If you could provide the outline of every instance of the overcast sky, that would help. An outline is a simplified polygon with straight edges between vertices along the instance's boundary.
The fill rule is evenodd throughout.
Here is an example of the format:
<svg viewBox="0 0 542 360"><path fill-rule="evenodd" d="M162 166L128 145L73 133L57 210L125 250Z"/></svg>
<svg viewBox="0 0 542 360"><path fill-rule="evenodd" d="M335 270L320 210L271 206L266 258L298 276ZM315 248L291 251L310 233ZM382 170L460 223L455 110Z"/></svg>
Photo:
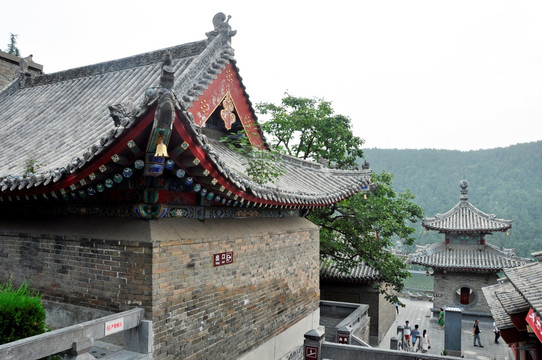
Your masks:
<svg viewBox="0 0 542 360"><path fill-rule="evenodd" d="M191 1L118 1L57 1L27 0L21 3L3 0L0 6L0 48L6 51L10 33L18 34L17 44L23 56L29 55L49 73L137 54L206 38L204 33L213 30L212 18L218 11L232 16L230 24L237 34L232 40L240 73L252 102L279 102L286 91L295 96L323 98L332 102L337 113L349 116L352 120L354 133L365 140L364 148L426 148L472 150L499 147L542 139L542 1L438 1L434 0L420 1L314 1L217 1L213 0Z"/></svg>

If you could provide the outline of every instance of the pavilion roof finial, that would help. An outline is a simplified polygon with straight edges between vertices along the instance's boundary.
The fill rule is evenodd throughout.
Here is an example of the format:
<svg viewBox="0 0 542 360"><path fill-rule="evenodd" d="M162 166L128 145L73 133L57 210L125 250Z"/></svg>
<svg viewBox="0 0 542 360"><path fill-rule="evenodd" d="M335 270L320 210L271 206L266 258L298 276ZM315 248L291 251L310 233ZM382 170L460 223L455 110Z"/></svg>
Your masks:
<svg viewBox="0 0 542 360"><path fill-rule="evenodd" d="M460 200L463 201L467 201L468 199L468 189L467 189L469 184L468 183L466 180L461 180L460 183L460 189L461 187L460 194L461 192Z"/></svg>

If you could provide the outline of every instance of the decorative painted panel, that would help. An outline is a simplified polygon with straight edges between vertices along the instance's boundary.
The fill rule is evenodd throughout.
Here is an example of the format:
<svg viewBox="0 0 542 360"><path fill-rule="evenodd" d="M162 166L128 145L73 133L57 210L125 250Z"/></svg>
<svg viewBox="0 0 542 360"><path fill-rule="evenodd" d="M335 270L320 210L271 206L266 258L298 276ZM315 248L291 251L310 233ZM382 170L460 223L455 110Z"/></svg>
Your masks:
<svg viewBox="0 0 542 360"><path fill-rule="evenodd" d="M194 117L195 124L199 126L203 126L212 113L221 105L227 94L228 94L248 136L252 145L261 148L265 147L264 142L258 130L252 130L257 126L250 106L246 98L242 85L232 64L227 64L226 66L204 93L196 101L192 103L192 107L188 109Z"/></svg>

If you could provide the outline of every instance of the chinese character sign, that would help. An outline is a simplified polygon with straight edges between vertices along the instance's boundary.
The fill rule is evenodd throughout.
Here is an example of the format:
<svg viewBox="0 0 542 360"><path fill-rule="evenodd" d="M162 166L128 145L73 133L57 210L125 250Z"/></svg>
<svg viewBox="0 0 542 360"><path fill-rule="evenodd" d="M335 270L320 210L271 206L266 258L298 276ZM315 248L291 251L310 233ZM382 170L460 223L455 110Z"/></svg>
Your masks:
<svg viewBox="0 0 542 360"><path fill-rule="evenodd" d="M526 322L527 322L540 341L542 341L542 320L540 316L536 315L535 311L531 308L528 313L526 318Z"/></svg>
<svg viewBox="0 0 542 360"><path fill-rule="evenodd" d="M104 335L106 336L114 333L119 332L124 330L124 325L123 318L119 318L121 319L117 319L105 322L105 330Z"/></svg>
<svg viewBox="0 0 542 360"><path fill-rule="evenodd" d="M233 251L228 251L230 252L225 252L213 255L213 262L215 267L229 264L233 263Z"/></svg>

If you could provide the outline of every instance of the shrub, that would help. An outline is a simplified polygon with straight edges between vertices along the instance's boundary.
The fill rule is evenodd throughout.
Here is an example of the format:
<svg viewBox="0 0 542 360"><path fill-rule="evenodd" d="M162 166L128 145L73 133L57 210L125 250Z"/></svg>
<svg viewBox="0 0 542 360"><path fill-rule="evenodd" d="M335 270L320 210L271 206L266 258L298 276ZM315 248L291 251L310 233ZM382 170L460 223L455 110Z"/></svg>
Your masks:
<svg viewBox="0 0 542 360"><path fill-rule="evenodd" d="M22 283L19 288L14 289L11 278L8 282L0 285L0 344L11 342L24 338L40 334L46 332L46 326L45 321L46 315L41 302L41 294L30 289L27 282Z"/></svg>

